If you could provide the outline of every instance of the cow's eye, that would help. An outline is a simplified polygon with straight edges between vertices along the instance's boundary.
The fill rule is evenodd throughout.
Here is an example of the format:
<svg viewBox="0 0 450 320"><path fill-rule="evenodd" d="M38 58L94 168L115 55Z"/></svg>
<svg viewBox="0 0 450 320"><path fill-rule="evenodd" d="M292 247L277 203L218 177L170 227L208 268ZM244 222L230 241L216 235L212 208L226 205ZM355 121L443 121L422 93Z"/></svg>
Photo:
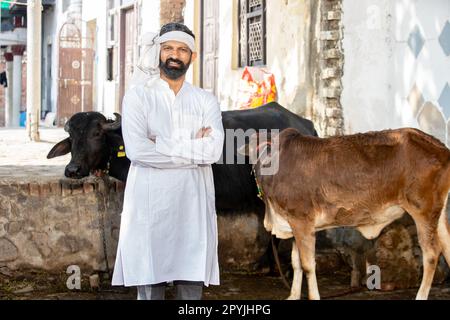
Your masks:
<svg viewBox="0 0 450 320"><path fill-rule="evenodd" d="M97 132L93 132L92 136L95 137L99 137L101 134L101 132L99 131L95 131Z"/></svg>

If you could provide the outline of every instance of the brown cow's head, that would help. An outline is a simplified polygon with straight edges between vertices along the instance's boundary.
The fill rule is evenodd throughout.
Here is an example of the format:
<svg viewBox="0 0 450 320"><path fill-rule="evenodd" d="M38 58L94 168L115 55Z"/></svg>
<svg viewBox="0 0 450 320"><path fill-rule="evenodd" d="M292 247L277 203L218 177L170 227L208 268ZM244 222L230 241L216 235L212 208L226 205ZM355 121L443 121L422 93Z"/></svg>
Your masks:
<svg viewBox="0 0 450 320"><path fill-rule="evenodd" d="M252 135L249 142L237 150L239 154L249 157L250 164L252 164L255 171L264 175L273 175L277 173L279 168L279 160L278 162L279 154L279 134L273 134L265 131Z"/></svg>

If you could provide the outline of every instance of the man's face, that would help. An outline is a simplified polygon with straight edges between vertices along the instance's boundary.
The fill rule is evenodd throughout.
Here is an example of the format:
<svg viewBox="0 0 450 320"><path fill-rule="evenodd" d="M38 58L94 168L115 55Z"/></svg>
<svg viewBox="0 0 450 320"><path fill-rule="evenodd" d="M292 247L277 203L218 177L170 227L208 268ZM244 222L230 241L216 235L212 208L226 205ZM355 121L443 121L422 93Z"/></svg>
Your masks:
<svg viewBox="0 0 450 320"><path fill-rule="evenodd" d="M181 42L175 41L169 41L162 44L161 45L160 69L165 76L172 80L176 80L184 76L188 70L191 63L196 59L197 55L196 52L192 53L189 47L185 44Z"/></svg>

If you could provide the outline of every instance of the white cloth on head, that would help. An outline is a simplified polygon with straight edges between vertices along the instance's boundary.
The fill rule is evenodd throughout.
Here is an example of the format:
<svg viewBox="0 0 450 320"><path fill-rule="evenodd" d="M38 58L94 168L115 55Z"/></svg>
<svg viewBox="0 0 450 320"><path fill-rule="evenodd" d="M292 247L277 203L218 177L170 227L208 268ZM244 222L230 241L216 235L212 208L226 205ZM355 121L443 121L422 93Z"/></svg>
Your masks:
<svg viewBox="0 0 450 320"><path fill-rule="evenodd" d="M144 85L150 81L160 77L160 68L159 70L161 44L168 41L176 41L184 43L189 47L192 52L196 52L195 39L190 35L181 31L172 31L160 36L155 33L147 33L142 36L141 41L142 53L138 64L135 69L131 82L130 87L134 87L138 85Z"/></svg>

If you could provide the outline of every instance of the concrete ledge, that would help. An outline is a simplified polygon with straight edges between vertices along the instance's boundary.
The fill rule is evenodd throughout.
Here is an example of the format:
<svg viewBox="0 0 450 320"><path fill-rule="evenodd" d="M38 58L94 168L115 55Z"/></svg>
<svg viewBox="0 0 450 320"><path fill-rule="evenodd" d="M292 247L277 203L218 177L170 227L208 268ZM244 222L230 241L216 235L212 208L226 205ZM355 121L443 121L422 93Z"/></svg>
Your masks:
<svg viewBox="0 0 450 320"><path fill-rule="evenodd" d="M16 271L21 268L34 268L50 271L59 272L71 265L76 265L91 270L107 271L113 266L119 233L121 208L124 188L123 183L108 179L89 178L82 181L77 181L62 179L38 179L34 181L28 181L20 179L13 183L7 183L0 184L0 265Z"/></svg>
<svg viewBox="0 0 450 320"><path fill-rule="evenodd" d="M111 178L96 178L92 177L81 180L62 179L56 176L45 175L32 177L12 177L0 179L0 267L5 267L11 270L34 269L56 272L65 272L68 266L75 265L80 266L84 272L111 272L113 269L119 236L120 222L125 185L121 182ZM263 254L270 239L263 227L262 216L254 213L228 213L224 215L218 213L219 242L219 256L221 268L230 270L249 269Z"/></svg>

